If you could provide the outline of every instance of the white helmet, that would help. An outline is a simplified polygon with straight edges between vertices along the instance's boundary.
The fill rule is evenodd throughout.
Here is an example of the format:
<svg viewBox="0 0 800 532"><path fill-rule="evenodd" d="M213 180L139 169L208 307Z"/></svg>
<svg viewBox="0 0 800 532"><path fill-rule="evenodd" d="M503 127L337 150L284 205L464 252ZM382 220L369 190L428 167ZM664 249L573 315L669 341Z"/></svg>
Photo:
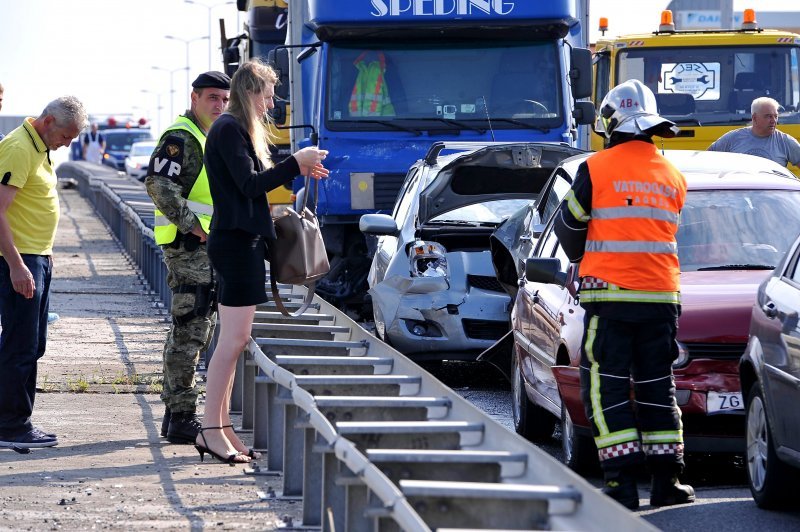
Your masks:
<svg viewBox="0 0 800 532"><path fill-rule="evenodd" d="M635 79L626 81L612 88L603 99L595 128L595 132L609 139L614 132L633 134L655 135L668 138L674 137L678 131L674 123L658 115L656 98L651 90L641 82Z"/></svg>

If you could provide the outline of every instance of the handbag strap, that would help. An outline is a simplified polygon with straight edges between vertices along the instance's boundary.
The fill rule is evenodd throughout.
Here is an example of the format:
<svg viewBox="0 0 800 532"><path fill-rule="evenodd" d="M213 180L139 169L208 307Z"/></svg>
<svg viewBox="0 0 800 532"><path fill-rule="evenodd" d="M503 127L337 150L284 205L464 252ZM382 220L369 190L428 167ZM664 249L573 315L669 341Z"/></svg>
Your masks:
<svg viewBox="0 0 800 532"><path fill-rule="evenodd" d="M271 276L271 286L273 298L278 309L283 315L290 317L299 317L307 310L312 302L314 296L316 281L312 282L310 285L306 285L307 291L301 306L295 313L290 313L284 306L278 291L277 283L274 277Z"/></svg>

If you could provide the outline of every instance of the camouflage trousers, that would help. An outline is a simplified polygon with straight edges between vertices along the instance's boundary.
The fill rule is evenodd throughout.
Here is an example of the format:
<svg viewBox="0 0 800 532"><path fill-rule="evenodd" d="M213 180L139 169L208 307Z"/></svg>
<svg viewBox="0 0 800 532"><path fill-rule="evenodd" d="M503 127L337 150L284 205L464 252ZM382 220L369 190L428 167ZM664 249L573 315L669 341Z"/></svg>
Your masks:
<svg viewBox="0 0 800 532"><path fill-rule="evenodd" d="M176 249L163 247L163 254L168 273L167 281L172 293L171 313L172 321L163 352L163 389L161 397L165 404L172 412L183 413L195 413L198 393L195 374L200 352L207 349L213 336L216 320L216 313L211 311L203 300L203 294L207 293L212 281L211 267L204 245L192 251L187 251L182 246Z"/></svg>

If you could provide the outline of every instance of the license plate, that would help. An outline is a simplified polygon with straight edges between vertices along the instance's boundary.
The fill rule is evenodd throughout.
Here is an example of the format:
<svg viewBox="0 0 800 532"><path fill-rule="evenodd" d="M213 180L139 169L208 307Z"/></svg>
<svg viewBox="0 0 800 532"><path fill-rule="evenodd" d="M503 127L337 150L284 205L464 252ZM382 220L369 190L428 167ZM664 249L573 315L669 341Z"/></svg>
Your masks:
<svg viewBox="0 0 800 532"><path fill-rule="evenodd" d="M719 392L709 391L707 394L707 414L744 413L744 405L741 393L735 392Z"/></svg>

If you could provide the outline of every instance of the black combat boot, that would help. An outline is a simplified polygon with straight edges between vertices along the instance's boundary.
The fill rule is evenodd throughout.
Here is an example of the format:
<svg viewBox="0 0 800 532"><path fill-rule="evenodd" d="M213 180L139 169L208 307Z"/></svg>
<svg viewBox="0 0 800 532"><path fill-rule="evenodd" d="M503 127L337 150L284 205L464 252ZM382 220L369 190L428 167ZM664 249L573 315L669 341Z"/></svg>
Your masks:
<svg viewBox="0 0 800 532"><path fill-rule="evenodd" d="M678 479L678 475L682 469L681 465L677 464L655 464L651 463L652 479L650 502L652 506L659 507L690 503L695 502L695 492L692 486L681 484Z"/></svg>
<svg viewBox="0 0 800 532"><path fill-rule="evenodd" d="M629 509L634 510L639 509L639 497L635 474L626 470L608 470L604 472L604 485L602 492Z"/></svg>
<svg viewBox="0 0 800 532"><path fill-rule="evenodd" d="M160 433L161 437L166 438L168 434L169 424L170 422L171 412L168 406L165 411L161 426Z"/></svg>
<svg viewBox="0 0 800 532"><path fill-rule="evenodd" d="M185 413L173 412L170 417L169 426L167 433L167 439L170 443L179 444L195 444L196 438L200 431L202 425L195 413Z"/></svg>

